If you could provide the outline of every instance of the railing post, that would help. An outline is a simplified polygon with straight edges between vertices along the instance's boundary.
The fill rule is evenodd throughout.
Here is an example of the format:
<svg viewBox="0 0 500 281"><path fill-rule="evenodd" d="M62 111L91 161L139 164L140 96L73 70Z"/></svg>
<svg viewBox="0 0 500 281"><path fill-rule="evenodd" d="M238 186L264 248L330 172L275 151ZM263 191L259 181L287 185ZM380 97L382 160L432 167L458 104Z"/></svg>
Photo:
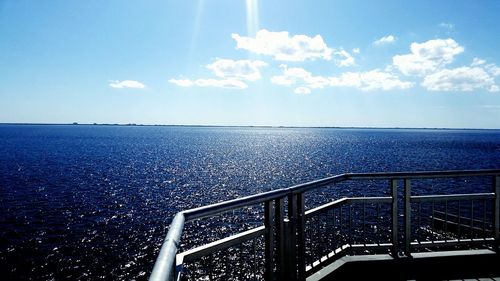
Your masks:
<svg viewBox="0 0 500 281"><path fill-rule="evenodd" d="M392 179L391 182L392 205L392 245L393 243L392 249L392 253L393 257L397 258L398 257L399 247L399 239L398 235L399 235L398 231L399 227L398 219L398 182L396 179Z"/></svg>
<svg viewBox="0 0 500 281"><path fill-rule="evenodd" d="M410 247L411 239L411 182L409 179L405 179L404 182L404 205L405 211L404 215L405 221L404 227L405 225L405 253L407 257L411 256L411 251Z"/></svg>
<svg viewBox="0 0 500 281"><path fill-rule="evenodd" d="M493 181L493 192L495 193L494 202L494 211L493 209L494 215L493 214L494 223L494 227L495 249L497 252L500 251L500 176L496 175L498 176L494 176Z"/></svg>
<svg viewBox="0 0 500 281"><path fill-rule="evenodd" d="M271 200L265 202L265 213L264 224L266 229L265 240L265 281L274 281L274 265L273 261L274 251L274 231L273 226L274 220L275 214L274 216L273 201Z"/></svg>
<svg viewBox="0 0 500 281"><path fill-rule="evenodd" d="M298 281L306 281L305 270L305 266L306 268L305 261L305 206L304 193L298 193L297 196L297 216L298 214L297 223L297 229L298 235L297 240L298 270Z"/></svg>
<svg viewBox="0 0 500 281"><path fill-rule="evenodd" d="M287 253L285 269L286 273L286 280L292 281L297 280L297 253L296 244L297 224L297 196L294 194L290 194L288 197L288 219L286 235L285 240L287 240L287 247L286 251Z"/></svg>
<svg viewBox="0 0 500 281"><path fill-rule="evenodd" d="M275 200L275 215L276 235L277 247L276 264L277 270L278 280L286 280L285 272L285 258L286 260L285 251L285 242L284 215L284 211L283 207L284 203L283 197Z"/></svg>

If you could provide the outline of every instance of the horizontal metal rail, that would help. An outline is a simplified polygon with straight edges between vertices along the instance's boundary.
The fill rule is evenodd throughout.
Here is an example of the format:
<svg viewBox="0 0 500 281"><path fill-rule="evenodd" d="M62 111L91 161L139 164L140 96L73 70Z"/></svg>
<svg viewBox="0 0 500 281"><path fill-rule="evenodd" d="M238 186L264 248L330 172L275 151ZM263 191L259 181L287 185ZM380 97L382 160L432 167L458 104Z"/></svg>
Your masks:
<svg viewBox="0 0 500 281"><path fill-rule="evenodd" d="M326 204L310 210L306 211L305 214L306 218L309 218L318 214L319 213L323 213L335 208L337 208L343 205L354 203L367 203L365 204L374 203L392 203L392 197L346 197Z"/></svg>
<svg viewBox="0 0 500 281"><path fill-rule="evenodd" d="M488 176L494 176L496 181L495 204L496 211L494 220L495 238L499 241L499 216L497 213L499 209L499 194L500 186L499 181L500 169L492 169L488 170L468 170L446 171L406 172L378 173L350 173L338 175L286 188L279 189L245 197L223 202L179 212L173 219L166 237L162 246L149 280L159 281L172 280L175 273L175 259L183 229L184 223L192 220L199 219L216 215L239 208L260 204L274 200L281 200L287 197L301 195L305 192L321 187L349 180L396 180L425 179L438 178ZM435 197L434 198L418 196L412 196L412 202L431 200L442 200ZM335 203L330 206L320 209L316 208L314 212L305 212L304 216L309 216L315 212L320 212L326 208L335 208ZM381 197L379 202L390 202L387 198ZM491 194L484 194L485 198L492 198ZM443 200L452 200L449 198ZM463 200L454 198L454 200Z"/></svg>
<svg viewBox="0 0 500 281"><path fill-rule="evenodd" d="M264 226L262 226L243 232L239 233L235 235L222 239L213 242L205 245L188 250L177 255L177 263L182 262L188 262L217 251L231 247L242 243L263 235L267 231Z"/></svg>
<svg viewBox="0 0 500 281"><path fill-rule="evenodd" d="M467 200L490 199L496 198L495 197L495 193L474 193L470 194L460 194L438 195L431 195L415 196L411 196L410 199L411 202L420 202L443 201L450 201Z"/></svg>

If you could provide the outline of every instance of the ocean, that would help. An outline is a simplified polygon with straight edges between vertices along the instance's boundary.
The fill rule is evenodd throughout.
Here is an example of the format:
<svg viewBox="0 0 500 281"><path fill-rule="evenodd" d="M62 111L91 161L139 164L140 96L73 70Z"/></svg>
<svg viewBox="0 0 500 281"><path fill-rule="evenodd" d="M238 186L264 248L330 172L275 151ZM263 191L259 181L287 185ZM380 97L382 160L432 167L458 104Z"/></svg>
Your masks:
<svg viewBox="0 0 500 281"><path fill-rule="evenodd" d="M288 186L341 173L366 172L484 169L500 168L500 130L384 129L284 128L240 127L115 126L66 125L0 125L0 267L3 280L96 280L145 280L150 273L172 216L181 210ZM333 189L327 196L328 200L340 195ZM377 192L365 186L367 192Z"/></svg>

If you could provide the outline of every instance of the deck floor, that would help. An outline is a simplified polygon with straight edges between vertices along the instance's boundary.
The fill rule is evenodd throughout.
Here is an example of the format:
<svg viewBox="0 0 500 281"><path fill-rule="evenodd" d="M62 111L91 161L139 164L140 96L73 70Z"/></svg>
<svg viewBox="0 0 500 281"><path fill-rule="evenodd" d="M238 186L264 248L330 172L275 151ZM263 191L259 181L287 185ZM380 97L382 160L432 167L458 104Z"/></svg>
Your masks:
<svg viewBox="0 0 500 281"><path fill-rule="evenodd" d="M308 278L307 281L350 280L464 280L500 280L500 254L490 250L470 250L468 251L434 252L424 253L416 253L410 258L400 258L396 259L389 255L346 256L325 267Z"/></svg>

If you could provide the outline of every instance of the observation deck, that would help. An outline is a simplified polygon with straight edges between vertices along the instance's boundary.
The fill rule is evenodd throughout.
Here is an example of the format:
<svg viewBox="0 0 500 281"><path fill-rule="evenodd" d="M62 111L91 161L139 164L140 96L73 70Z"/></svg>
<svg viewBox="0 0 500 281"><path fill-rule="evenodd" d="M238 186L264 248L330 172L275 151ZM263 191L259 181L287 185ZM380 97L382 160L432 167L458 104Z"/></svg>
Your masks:
<svg viewBox="0 0 500 281"><path fill-rule="evenodd" d="M500 233L500 170L468 170L461 171L404 172L384 173L347 173L297 185L180 212L176 214L172 221L149 280L155 281L168 280L337 280L368 278L381 278L385 280L430 280L477 278L495 278L500 276ZM228 234L230 229L227 222L215 223L208 226L187 228L189 222L196 223L204 219L213 220L224 214L231 214L245 223L244 210L248 210L256 217L251 224L245 224L245 229ZM336 189L349 190L372 190L363 196L341 196L337 198L330 198L331 191ZM197 239L202 244L189 247L182 235L194 235L189 232L200 232L202 237ZM326 202L310 208L314 203L309 198L314 197ZM221 237L203 239L203 235L215 234ZM211 226L220 230L211 232Z"/></svg>

